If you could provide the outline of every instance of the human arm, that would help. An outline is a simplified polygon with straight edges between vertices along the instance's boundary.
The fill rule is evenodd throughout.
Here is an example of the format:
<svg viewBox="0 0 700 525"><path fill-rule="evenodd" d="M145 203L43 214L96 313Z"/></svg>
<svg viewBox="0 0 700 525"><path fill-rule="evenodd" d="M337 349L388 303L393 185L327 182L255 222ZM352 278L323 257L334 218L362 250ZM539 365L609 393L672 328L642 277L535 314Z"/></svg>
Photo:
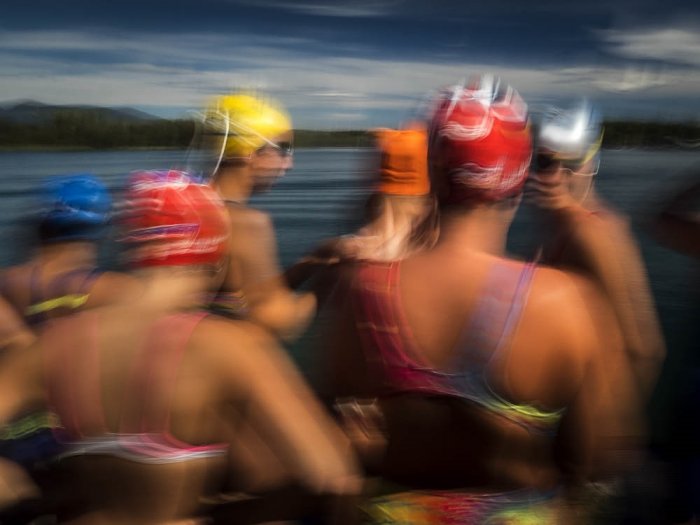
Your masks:
<svg viewBox="0 0 700 525"><path fill-rule="evenodd" d="M233 326L226 321L219 321L207 331L210 340L236 340L236 345L222 350L215 348L218 376L233 405L238 408L234 416L243 419L263 441L289 473L312 492L332 494L355 494L360 488L359 473L347 439L331 420L293 365L274 339L255 325L240 322Z"/></svg>
<svg viewBox="0 0 700 525"><path fill-rule="evenodd" d="M241 289L245 295L249 308L249 318L271 330L284 340L293 340L301 334L313 317L316 307L315 295L308 293L296 294L288 287L278 262L276 242L273 225L268 215L258 211L247 209L231 211L232 229L226 287L232 290Z"/></svg>
<svg viewBox="0 0 700 525"><path fill-rule="evenodd" d="M566 408L556 439L556 458L564 475L567 496L575 501L581 491L585 492L588 482L613 480L618 476L639 465L645 437L645 423L642 410L643 401L623 339L609 301L598 285L589 279L568 274L565 295L559 302L559 307L550 315L555 355L566 356L566 360L558 364L555 377L562 375L562 371L567 371L565 381L561 383L566 394Z"/></svg>
<svg viewBox="0 0 700 525"><path fill-rule="evenodd" d="M35 335L24 323L11 305L0 297L0 352L6 349L21 348L27 347L35 341Z"/></svg>
<svg viewBox="0 0 700 525"><path fill-rule="evenodd" d="M41 361L41 350L42 338L34 339L33 343L27 346L22 345L6 347L0 354L0 427L4 426L28 407L36 406L45 402Z"/></svg>
<svg viewBox="0 0 700 525"><path fill-rule="evenodd" d="M313 277L319 272L324 270L331 266L339 263L343 256L342 250L343 238L332 238L323 242L311 252L303 257L293 265L286 269L284 273L286 282L290 288L296 289L309 279Z"/></svg>
<svg viewBox="0 0 700 525"><path fill-rule="evenodd" d="M569 264L583 271L597 283L609 299L623 335L626 349L632 361L635 375L643 392L648 396L655 385L666 351L661 329L643 260L626 221L597 200L587 206L573 198L567 188L564 173L560 170L551 174L534 174L529 193L533 202L545 213L545 217L558 229L562 245L557 259L548 262L557 266Z"/></svg>

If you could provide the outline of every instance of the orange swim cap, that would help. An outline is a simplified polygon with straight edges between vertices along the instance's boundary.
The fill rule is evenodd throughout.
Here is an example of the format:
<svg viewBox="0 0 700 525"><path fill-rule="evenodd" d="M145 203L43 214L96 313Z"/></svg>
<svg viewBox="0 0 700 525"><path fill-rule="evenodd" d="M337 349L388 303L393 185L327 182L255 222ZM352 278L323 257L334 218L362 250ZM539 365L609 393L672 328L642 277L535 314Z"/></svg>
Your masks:
<svg viewBox="0 0 700 525"><path fill-rule="evenodd" d="M427 153L428 147L427 130L422 127L417 128L397 130L389 129L379 129L374 131L378 149L381 153L380 180L378 188L379 192L390 195L419 196L428 194L430 190L427 163Z"/></svg>

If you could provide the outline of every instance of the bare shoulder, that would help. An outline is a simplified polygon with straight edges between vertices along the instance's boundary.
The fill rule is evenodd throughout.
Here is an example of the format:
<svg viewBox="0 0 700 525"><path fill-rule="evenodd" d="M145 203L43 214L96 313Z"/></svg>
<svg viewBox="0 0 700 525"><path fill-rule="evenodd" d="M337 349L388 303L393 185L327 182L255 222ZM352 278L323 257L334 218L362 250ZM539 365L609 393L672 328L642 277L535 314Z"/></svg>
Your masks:
<svg viewBox="0 0 700 525"><path fill-rule="evenodd" d="M242 260L255 260L255 267L260 265L259 257L271 250L274 254L275 235L273 221L267 213L250 208L236 208L229 210L231 228L230 243L231 253Z"/></svg>
<svg viewBox="0 0 700 525"><path fill-rule="evenodd" d="M535 273L524 315L528 317L533 325L538 326L541 336L548 335L554 351L569 354L578 361L585 361L592 357L602 347L616 347L619 339L619 329L612 307L597 283L585 276L571 271L564 271L547 267L540 267Z"/></svg>
<svg viewBox="0 0 700 525"><path fill-rule="evenodd" d="M250 322L225 319L210 315L200 323L191 338L189 348L197 363L197 367L204 373L210 383L233 399L246 397L254 391L285 388L298 383L299 379L293 364L275 337L262 328Z"/></svg>
<svg viewBox="0 0 700 525"><path fill-rule="evenodd" d="M192 336L192 342L200 355L205 356L213 363L222 365L233 362L244 367L270 353L278 350L279 345L276 339L268 332L256 324L242 320L234 320L212 315L202 320Z"/></svg>
<svg viewBox="0 0 700 525"><path fill-rule="evenodd" d="M526 303L515 336L513 348L522 350L512 353L511 365L517 369L539 370L539 375L530 372L530 376L547 379L534 381L525 392L532 398L534 392L543 399L548 399L556 406L566 405L575 395L591 364L597 362L602 352L612 352L619 347L620 338L615 317L602 293L592 281L578 274L547 267L539 267L535 273ZM520 386L529 383L521 381Z"/></svg>
<svg viewBox="0 0 700 525"><path fill-rule="evenodd" d="M275 343L276 339L267 331L258 325L254 323L244 320L235 320L229 319L215 315L211 315L203 319L196 332L206 338L225 341L235 337L237 346L243 346L258 345L262 346Z"/></svg>
<svg viewBox="0 0 700 525"><path fill-rule="evenodd" d="M242 207L229 207L228 212L230 220L232 226L238 228L245 227L246 229L257 230L271 230L273 226L272 219L266 212L253 208L240 206Z"/></svg>
<svg viewBox="0 0 700 525"><path fill-rule="evenodd" d="M116 271L104 271L99 277L96 284L101 282L108 283L114 285L119 285L130 286L135 284L139 282L139 279L129 274Z"/></svg>
<svg viewBox="0 0 700 525"><path fill-rule="evenodd" d="M15 283L25 285L25 279L29 269L29 265L24 264L20 265L12 266L2 269L0 274L4 289L9 289L13 287Z"/></svg>
<svg viewBox="0 0 700 525"><path fill-rule="evenodd" d="M142 291L142 284L140 280L135 277L125 273L109 271L101 274L95 281L90 290L89 303L91 307L113 304L125 300L129 300L138 297Z"/></svg>
<svg viewBox="0 0 700 525"><path fill-rule="evenodd" d="M598 285L588 277L575 271L562 270L547 266L538 266L533 279L532 286L528 300L528 304L550 310L569 312L573 309L602 307L605 303L604 297Z"/></svg>

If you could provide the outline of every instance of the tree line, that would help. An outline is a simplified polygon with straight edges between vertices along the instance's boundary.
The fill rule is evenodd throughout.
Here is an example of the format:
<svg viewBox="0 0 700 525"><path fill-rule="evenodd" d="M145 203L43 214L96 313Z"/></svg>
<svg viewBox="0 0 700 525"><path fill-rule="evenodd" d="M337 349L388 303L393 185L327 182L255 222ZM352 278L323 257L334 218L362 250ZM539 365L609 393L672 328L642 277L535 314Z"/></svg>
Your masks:
<svg viewBox="0 0 700 525"><path fill-rule="evenodd" d="M146 148L187 148L194 132L194 123L190 120L178 119L172 120L122 121L106 118L98 112L82 111L59 111L43 123L26 124L0 120L0 146L6 149L19 148L65 148L88 149ZM606 123L603 146L608 147L664 147L691 146L700 141L700 124L688 122L613 121ZM328 131L297 130L295 136L295 147L365 147L373 145L371 134L364 130Z"/></svg>
<svg viewBox="0 0 700 525"><path fill-rule="evenodd" d="M0 144L4 147L56 147L98 149L149 147L160 148L185 148L193 136L194 124L190 120L157 120L137 121L117 120L106 118L97 111L75 111L67 110L57 112L45 122L28 124L0 120Z"/></svg>

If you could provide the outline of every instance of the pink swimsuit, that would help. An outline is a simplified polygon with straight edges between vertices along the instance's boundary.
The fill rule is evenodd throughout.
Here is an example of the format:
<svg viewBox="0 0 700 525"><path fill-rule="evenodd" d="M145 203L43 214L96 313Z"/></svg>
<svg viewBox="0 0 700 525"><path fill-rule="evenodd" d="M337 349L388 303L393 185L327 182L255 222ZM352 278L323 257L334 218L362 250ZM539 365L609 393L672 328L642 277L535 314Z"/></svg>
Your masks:
<svg viewBox="0 0 700 525"><path fill-rule="evenodd" d="M68 448L64 456L87 454L104 454L145 463L169 463L222 455L226 450L226 444L195 446L180 441L170 433L170 406L182 358L192 333L207 313L181 313L162 318L154 324L143 348L136 354L130 379L131 386L127 394L133 401L127 404L134 410L122 417L119 433L110 433L106 427L101 401L100 362L96 339L99 326L98 313L86 312L75 317L57 322L49 329L51 340L45 359L49 381L49 397L51 405L63 424L57 436ZM77 330L84 330L86 325L90 331L88 343L76 348L74 335Z"/></svg>
<svg viewBox="0 0 700 525"><path fill-rule="evenodd" d="M376 374L385 394L414 393L455 396L468 400L534 431L550 433L556 430L563 411L544 411L530 405L514 403L503 398L490 387L488 379L489 365L498 355L509 350L509 343L526 303L535 265L530 263L524 265L503 261L495 264L489 273L481 294L458 342L458 352L448 371L437 370L424 362L415 346L413 335L403 313L399 291L400 263L364 263L358 267L352 298L357 324L370 373Z"/></svg>

